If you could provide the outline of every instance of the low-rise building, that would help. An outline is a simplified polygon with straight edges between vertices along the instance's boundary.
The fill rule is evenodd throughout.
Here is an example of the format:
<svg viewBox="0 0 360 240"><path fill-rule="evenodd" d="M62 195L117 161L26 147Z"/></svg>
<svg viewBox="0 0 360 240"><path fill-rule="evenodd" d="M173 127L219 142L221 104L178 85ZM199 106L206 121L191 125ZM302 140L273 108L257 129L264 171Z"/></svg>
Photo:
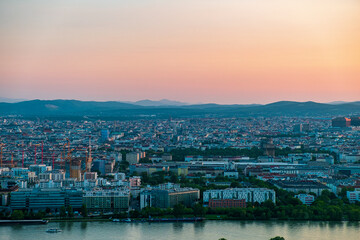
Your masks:
<svg viewBox="0 0 360 240"><path fill-rule="evenodd" d="M131 187L140 187L141 185L141 178L138 176L133 176L135 177L131 177L129 178L130 186Z"/></svg>
<svg viewBox="0 0 360 240"><path fill-rule="evenodd" d="M33 189L22 189L16 192L11 192L10 205L11 209L23 209L44 210L48 208L55 210L59 210L63 206L72 206L72 208L77 209L81 208L83 199L83 192L78 190L70 189L42 189L37 188Z"/></svg>
<svg viewBox="0 0 360 240"><path fill-rule="evenodd" d="M315 201L315 197L313 195L307 194L299 194L294 196L296 197L294 198L298 198L302 203L306 205L310 205Z"/></svg>
<svg viewBox="0 0 360 240"><path fill-rule="evenodd" d="M157 189L151 190L147 190L140 193L140 209L148 206L150 207L167 208L171 208L178 204L182 204L187 207L191 207L195 202L199 200L200 196L200 192L199 189L185 188L176 188L178 189L173 189L161 190Z"/></svg>
<svg viewBox="0 0 360 240"><path fill-rule="evenodd" d="M273 180L269 180L270 183L277 187L285 190L288 191L297 193L302 191L308 193L312 192L319 196L324 190L328 190L330 189L326 186L318 182L306 180L298 180L300 181L294 180L288 180L290 181L284 180L279 180L277 181Z"/></svg>
<svg viewBox="0 0 360 240"><path fill-rule="evenodd" d="M246 203L245 199L210 199L209 201L209 205L207 205L211 208L244 208L246 207Z"/></svg>
<svg viewBox="0 0 360 240"><path fill-rule="evenodd" d="M135 164L139 163L140 157L140 153L138 152L129 152L131 153L127 153L126 156L126 161L130 162L128 163L131 164Z"/></svg>
<svg viewBox="0 0 360 240"><path fill-rule="evenodd" d="M208 204L211 199L219 200L226 199L236 199L238 200L245 199L245 202L251 203L255 203L256 202L261 203L266 201L270 199L274 204L276 200L276 194L274 190L263 188L230 188L226 189L220 189L208 190L203 193L203 202Z"/></svg>
<svg viewBox="0 0 360 240"><path fill-rule="evenodd" d="M100 190L98 191L86 191L83 197L83 202L86 206L88 210L92 211L111 212L115 212L126 211L129 207L129 203L130 195L129 191L121 190Z"/></svg>
<svg viewBox="0 0 360 240"><path fill-rule="evenodd" d="M353 203L353 202L360 201L360 188L356 188L355 191L347 191L347 197L349 200L349 201Z"/></svg>
<svg viewBox="0 0 360 240"><path fill-rule="evenodd" d="M236 171L225 171L224 173L224 177L226 177L238 179L239 177L239 173Z"/></svg>

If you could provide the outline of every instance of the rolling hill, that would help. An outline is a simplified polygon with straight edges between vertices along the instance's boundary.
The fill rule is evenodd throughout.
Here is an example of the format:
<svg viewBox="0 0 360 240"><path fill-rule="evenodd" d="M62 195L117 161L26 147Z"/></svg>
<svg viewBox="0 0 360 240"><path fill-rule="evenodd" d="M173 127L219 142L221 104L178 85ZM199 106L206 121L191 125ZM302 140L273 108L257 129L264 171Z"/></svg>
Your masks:
<svg viewBox="0 0 360 240"><path fill-rule="evenodd" d="M134 103L128 103L112 101L106 102L89 101L67 100L33 100L26 101L14 103L0 103L0 116L6 116L13 115L25 117L59 117L74 116L81 117L85 116L99 118L107 118L112 117L116 118L127 117L135 118L136 117L157 117L161 118L166 117L233 117L262 116L292 116L315 117L321 116L352 115L360 115L360 102L354 102L339 104L330 104L311 102L301 102L283 101L262 105L231 105L209 104L185 105L154 105L145 106Z"/></svg>

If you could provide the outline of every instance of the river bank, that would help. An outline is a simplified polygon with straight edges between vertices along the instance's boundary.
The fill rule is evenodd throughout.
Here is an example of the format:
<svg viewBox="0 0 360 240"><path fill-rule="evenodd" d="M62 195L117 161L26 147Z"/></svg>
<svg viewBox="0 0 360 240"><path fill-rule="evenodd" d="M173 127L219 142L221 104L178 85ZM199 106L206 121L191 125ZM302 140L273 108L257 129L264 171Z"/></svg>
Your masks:
<svg viewBox="0 0 360 240"><path fill-rule="evenodd" d="M293 221L302 222L349 222L360 223L360 221L340 220L342 221L333 220L335 221L312 220L285 219L279 219L275 218L269 219L252 219L252 220L233 217L229 217L225 215L209 215L203 217L201 221L203 220L216 221L246 221L277 222L295 222ZM45 218L44 220L51 222L113 222L113 220L118 218L100 218L67 218L63 219L57 218ZM161 221L156 219L163 219L167 217L162 217L160 218L152 218L151 221L147 218L129 218L117 219L120 220L115 222L168 222L166 221ZM168 217L169 222L182 222L181 220L177 221L172 218ZM190 219L189 221L190 216L185 217L185 221L190 222L196 222L196 220L193 221Z"/></svg>
<svg viewBox="0 0 360 240"><path fill-rule="evenodd" d="M357 240L359 235L360 222L330 222L324 221L320 222L308 221L233 221L224 220L222 221L184 222L154 223L144 222L126 223L105 221L77 222L66 221L62 222L50 222L46 225L22 225L4 226L0 227L0 232L1 240L21 240L29 238L29 236L38 240L47 240L51 237L52 240L96 240L100 239L113 240L125 239L140 240L189 240L196 239L217 240L224 237L228 240L268 240L275 236L281 236L288 240L298 240L302 239L311 240L321 240L336 239ZM45 231L50 228L58 228L62 230L60 233L50 234Z"/></svg>

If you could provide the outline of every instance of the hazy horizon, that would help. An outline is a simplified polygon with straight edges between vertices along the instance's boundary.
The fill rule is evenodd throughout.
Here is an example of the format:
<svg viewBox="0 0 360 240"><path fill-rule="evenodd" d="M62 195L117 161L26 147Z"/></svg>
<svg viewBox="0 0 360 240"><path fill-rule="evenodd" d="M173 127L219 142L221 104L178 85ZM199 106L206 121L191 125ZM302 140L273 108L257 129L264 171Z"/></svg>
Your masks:
<svg viewBox="0 0 360 240"><path fill-rule="evenodd" d="M115 100L117 99L109 100L97 100L91 99L87 100L72 98L56 98L50 99L52 98L46 99L37 98L29 99L22 99L20 98L18 99L3 97L0 96L0 102L11 103L15 103L25 101L41 100L43 101L66 100L84 101L107 102L114 102L131 103L135 103L145 101L157 102L166 101L178 103L182 103L186 105L207 104L233 105L264 105L279 102L312 102L328 104L340 104L345 103L360 102L360 100L350 101L346 101L338 100L326 102L311 101L311 100L305 101L301 101L281 100L273 101L269 102L259 103L253 102L255 103L243 103L239 102L229 103L221 103L213 101L205 102L188 102L180 100L176 100L163 98L159 99L139 99L131 101L127 100Z"/></svg>
<svg viewBox="0 0 360 240"><path fill-rule="evenodd" d="M66 0L60 1L28 0L24 1L0 1L0 96L9 98L34 99L70 99L104 101L136 101L146 99L164 99L192 103L247 104L262 104L280 101L314 101L323 103L337 101L360 101L360 0L339 1L335 0L272 0L233 1L201 0L169 1L161 0L125 1Z"/></svg>

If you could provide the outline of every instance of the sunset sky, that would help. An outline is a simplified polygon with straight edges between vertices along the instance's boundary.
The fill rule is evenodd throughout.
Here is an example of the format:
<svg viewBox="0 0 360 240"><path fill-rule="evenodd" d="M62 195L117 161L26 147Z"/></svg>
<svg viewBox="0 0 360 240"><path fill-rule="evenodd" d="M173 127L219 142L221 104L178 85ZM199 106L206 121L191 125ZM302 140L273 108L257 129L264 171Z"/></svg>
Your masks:
<svg viewBox="0 0 360 240"><path fill-rule="evenodd" d="M360 0L354 0L153 0L71 0L51 1L20 0L16 1L0 1L0 97L35 99L65 99L130 101L144 99L160 100L164 98L194 103L203 102L232 103L265 103L283 100L328 102L341 100L360 101Z"/></svg>

